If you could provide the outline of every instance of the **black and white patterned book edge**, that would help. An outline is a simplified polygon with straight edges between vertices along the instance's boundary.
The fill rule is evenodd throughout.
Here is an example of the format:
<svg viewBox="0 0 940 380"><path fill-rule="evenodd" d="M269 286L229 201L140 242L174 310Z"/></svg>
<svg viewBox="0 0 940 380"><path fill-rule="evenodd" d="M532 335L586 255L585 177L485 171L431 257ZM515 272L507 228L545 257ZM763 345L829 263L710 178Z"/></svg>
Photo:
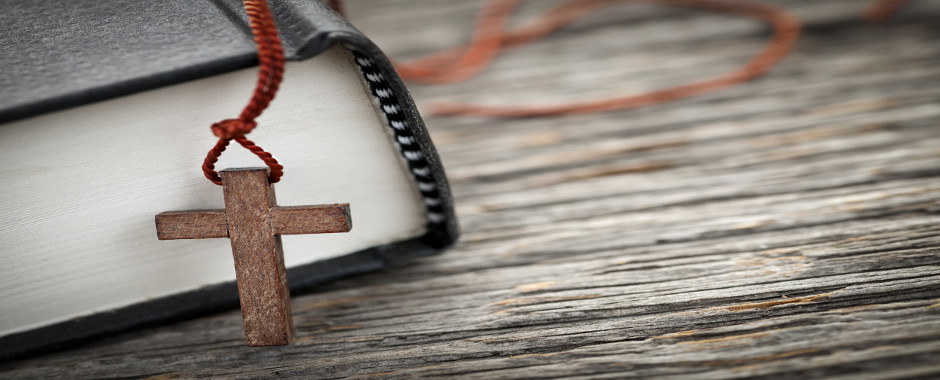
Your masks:
<svg viewBox="0 0 940 380"><path fill-rule="evenodd" d="M366 55L355 50L351 50L355 60L374 98L378 101L380 110L385 117L388 127L392 132L401 154L406 161L424 203L427 222L430 229L446 224L447 218L444 209L444 204L435 174L422 150L419 140L415 136L407 118L404 113L403 105L389 83L386 76L374 61Z"/></svg>

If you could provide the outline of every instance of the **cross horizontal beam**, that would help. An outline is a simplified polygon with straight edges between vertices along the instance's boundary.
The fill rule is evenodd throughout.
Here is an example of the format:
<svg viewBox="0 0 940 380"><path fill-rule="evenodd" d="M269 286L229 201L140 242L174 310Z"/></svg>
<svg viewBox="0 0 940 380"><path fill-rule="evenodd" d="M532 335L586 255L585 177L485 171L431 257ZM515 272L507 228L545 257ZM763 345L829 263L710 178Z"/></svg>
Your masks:
<svg viewBox="0 0 940 380"><path fill-rule="evenodd" d="M349 207L348 203L327 205L272 207L270 211L270 223L273 234L280 235L338 233L350 231L352 226ZM199 211L180 211L166 212L156 215L157 236L160 240L219 238L229 238L229 233L225 210L201 210Z"/></svg>

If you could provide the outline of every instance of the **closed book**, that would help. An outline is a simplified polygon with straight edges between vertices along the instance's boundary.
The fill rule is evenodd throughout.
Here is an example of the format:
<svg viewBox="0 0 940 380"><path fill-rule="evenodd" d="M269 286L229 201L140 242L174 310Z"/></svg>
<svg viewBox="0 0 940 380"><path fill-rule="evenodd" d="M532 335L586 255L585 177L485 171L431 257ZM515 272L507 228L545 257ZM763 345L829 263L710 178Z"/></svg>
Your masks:
<svg viewBox="0 0 940 380"><path fill-rule="evenodd" d="M163 211L224 208L221 189L204 178L199 165L215 141L208 127L214 122L235 116L247 102L257 76L257 53L242 3L233 0L191 1L46 0L36 1L0 0L0 164L0 358L8 359L54 349L136 327L176 320L237 307L238 299L231 249L226 239L159 241L153 217ZM448 184L441 163L413 101L389 61L374 44L323 3L306 0L271 1L288 62L280 91L248 137L274 154L285 166L285 177L275 185L279 205L350 203L353 228L349 233L282 237L291 292L298 292L339 277L375 270L413 257L437 253L457 240L458 231ZM223 154L217 168L264 166L255 156L234 144Z"/></svg>

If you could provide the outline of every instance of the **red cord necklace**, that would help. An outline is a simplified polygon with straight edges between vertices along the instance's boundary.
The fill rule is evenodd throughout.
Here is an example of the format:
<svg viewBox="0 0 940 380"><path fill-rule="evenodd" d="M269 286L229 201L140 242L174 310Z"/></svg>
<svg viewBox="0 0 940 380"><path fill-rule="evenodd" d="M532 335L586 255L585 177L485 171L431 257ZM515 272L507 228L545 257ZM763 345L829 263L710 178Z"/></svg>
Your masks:
<svg viewBox="0 0 940 380"><path fill-rule="evenodd" d="M205 177L219 186L222 182L214 166L231 141L235 141L259 157L270 168L269 183L277 183L283 175L283 168L273 156L244 136L249 133L257 126L255 120L268 106L275 96L283 76L285 58L274 20L266 0L244 0L244 5L250 20L250 25L258 51L259 65L258 80L252 97L237 119L226 119L211 125L211 131L219 139L215 145L207 154L202 167Z"/></svg>

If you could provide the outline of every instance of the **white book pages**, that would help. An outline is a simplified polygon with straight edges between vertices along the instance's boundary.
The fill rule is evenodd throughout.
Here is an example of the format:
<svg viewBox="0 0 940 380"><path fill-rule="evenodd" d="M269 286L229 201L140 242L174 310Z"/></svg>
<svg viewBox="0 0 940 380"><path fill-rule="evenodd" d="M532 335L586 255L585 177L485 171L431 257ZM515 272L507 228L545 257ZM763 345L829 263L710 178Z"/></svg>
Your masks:
<svg viewBox="0 0 940 380"><path fill-rule="evenodd" d="M236 116L248 100L257 75L252 68L0 125L0 336L236 279L228 239L158 241L153 216L164 211L224 208L221 188L204 179L200 166L207 150L216 142L208 127L214 122ZM292 267L423 234L426 222L420 195L352 59L344 48L334 47L313 59L287 63L284 82L270 108L258 119L259 127L247 137L266 149L285 165L285 176L275 187L279 206L350 202L353 225L351 233L283 236L286 265ZM216 168L265 166L260 160L235 143L223 155Z"/></svg>

